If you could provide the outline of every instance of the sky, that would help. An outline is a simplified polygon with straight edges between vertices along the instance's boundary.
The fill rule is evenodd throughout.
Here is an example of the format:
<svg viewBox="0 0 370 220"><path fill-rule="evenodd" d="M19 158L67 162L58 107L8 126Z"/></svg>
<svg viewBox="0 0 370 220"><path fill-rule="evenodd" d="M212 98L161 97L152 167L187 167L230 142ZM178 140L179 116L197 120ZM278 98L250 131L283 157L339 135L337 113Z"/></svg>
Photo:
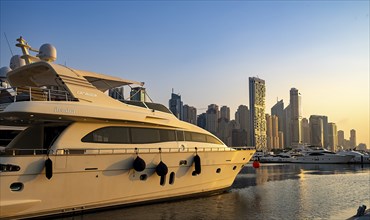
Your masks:
<svg viewBox="0 0 370 220"><path fill-rule="evenodd" d="M204 112L209 104L230 107L232 119L239 105L249 105L248 77L258 77L266 81L266 113L271 113L270 109L278 100L283 99L285 107L289 104L289 92L292 87L297 88L301 94L303 117L309 118L310 115L327 115L329 122L336 123L338 130L345 131L345 138L349 139L350 128L357 131L357 144L365 142L370 149L369 133L369 83L369 1L109 1L8 1L0 0L0 6L0 67L9 65L11 53L6 40L7 35L13 54L20 54L20 50L14 46L18 37L23 36L33 48L38 48L45 43L51 43L57 48L58 56L56 63L65 64L73 68L97 72L143 82L152 100L168 106L172 89L181 96L183 103L198 108L198 113Z"/></svg>

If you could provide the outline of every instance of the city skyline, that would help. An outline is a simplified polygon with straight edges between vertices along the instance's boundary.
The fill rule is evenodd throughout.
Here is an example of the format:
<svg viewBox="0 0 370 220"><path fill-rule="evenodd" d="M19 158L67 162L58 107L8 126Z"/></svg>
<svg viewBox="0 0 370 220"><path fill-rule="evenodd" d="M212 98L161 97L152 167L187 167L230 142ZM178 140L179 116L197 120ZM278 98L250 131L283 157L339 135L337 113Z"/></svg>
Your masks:
<svg viewBox="0 0 370 220"><path fill-rule="evenodd" d="M250 106L254 106L256 112L250 111L246 105L240 105L236 111L234 119L230 117L230 109L227 105L219 106L216 104L209 104L205 113L197 114L197 110L194 106L189 106L181 101L181 96L172 92L169 102L169 107L175 116L181 120L197 125L205 129L214 134L229 146L254 146L259 150L269 151L273 149L293 148L305 145L319 146L334 152L337 151L357 148L363 150L367 148L367 144L362 142L358 144L356 136L357 131L353 127L350 131L348 138L344 135L344 131L337 128L337 123L328 121L328 116L322 115L311 115L307 118L300 115L301 110L301 106L300 102L301 98L300 94L296 88L290 89L291 99L295 104L290 103L284 108L283 100L278 101L271 109L271 114L265 109L264 102L265 88L263 79L251 77L249 80L249 89L252 94L250 97ZM190 111L187 109L192 109L191 117L183 117L182 119L178 113L178 108L184 111ZM171 104L174 99L177 100L175 105ZM298 122L299 126L295 126ZM261 139L261 135L265 136ZM298 142L293 140L299 140Z"/></svg>
<svg viewBox="0 0 370 220"><path fill-rule="evenodd" d="M351 129L355 129L357 142L369 144L369 1L339 2L292 2L288 1L264 2L247 1L243 2L121 2L117 1L99 2L74 2L0 1L0 26L1 38L0 67L8 66L11 55L4 34L5 32L14 55L20 53L14 46L16 37L22 36L36 49L44 43L50 43L56 46L58 53L57 63L65 64L74 68L94 71L129 79L146 82L145 86L153 101L167 105L170 92L172 88L183 97L183 102L198 109L201 114L209 104L226 105L230 108L230 112L235 112L239 105L248 105L248 77L259 77L265 80L267 89L266 94L266 112L281 98L288 104L290 88L297 88L302 96L302 116L307 118L311 115L325 115L329 117L329 122L335 122L338 129L344 131L345 139L349 137ZM38 23L33 25L25 21L26 16Z"/></svg>

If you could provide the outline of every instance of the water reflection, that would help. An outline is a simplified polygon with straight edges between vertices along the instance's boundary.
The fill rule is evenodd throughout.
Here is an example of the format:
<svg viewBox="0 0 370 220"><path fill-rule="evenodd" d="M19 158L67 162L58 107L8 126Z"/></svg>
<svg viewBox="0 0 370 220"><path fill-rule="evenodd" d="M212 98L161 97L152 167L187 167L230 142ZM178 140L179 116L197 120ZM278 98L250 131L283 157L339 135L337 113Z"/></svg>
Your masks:
<svg viewBox="0 0 370 220"><path fill-rule="evenodd" d="M329 219L333 216L340 219L348 218L349 213L355 214L358 206L364 204L370 207L370 181L370 166L349 165L313 164L263 164L259 169L255 169L250 165L246 166L237 177L231 189L228 193L210 197L205 197L171 202L117 209L67 217L59 219L77 220L88 219L159 219L163 220L190 219L313 219ZM341 215L342 210L348 211Z"/></svg>

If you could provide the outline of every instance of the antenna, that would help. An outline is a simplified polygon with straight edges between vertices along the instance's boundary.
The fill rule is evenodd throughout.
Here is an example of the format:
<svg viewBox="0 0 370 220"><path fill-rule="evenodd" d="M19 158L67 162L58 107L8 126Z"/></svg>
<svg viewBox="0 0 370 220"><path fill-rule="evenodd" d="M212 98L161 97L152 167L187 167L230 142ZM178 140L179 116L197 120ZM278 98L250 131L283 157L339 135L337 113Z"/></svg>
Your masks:
<svg viewBox="0 0 370 220"><path fill-rule="evenodd" d="M4 31L4 35L6 39L9 49L12 55L13 56L14 56L11 48L6 34Z"/></svg>

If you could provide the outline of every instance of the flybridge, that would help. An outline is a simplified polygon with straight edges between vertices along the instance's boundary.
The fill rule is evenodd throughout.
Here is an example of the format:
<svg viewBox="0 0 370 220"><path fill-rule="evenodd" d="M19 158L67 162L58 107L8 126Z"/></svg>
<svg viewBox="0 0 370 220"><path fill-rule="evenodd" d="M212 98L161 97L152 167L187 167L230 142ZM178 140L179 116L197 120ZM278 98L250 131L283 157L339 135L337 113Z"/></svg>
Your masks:
<svg viewBox="0 0 370 220"><path fill-rule="evenodd" d="M16 46L21 48L23 55L21 56L17 55L13 56L10 63L10 67L4 67L0 69L0 78L2 82L2 86L0 100L4 96L11 94L15 96L13 101L19 101L23 99L29 101L66 101L95 102L109 102L105 92L110 89L122 86L134 84L138 85L142 87L144 83L119 78L102 74L86 71L73 69L66 66L51 63L56 60L57 54L55 47L50 44L45 44L41 46L39 50L34 49L21 37L20 37ZM30 51L37 52L36 56L30 55ZM23 92L18 93L19 89ZM8 88L11 84L12 88ZM13 88L14 92L11 91Z"/></svg>

